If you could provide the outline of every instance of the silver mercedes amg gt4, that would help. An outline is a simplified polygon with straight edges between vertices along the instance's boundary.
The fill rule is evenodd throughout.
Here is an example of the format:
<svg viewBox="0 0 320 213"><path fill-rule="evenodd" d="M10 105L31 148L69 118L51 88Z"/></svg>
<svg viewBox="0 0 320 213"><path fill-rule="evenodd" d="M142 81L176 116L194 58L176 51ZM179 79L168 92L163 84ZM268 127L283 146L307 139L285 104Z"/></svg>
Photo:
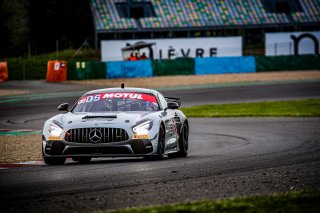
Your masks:
<svg viewBox="0 0 320 213"><path fill-rule="evenodd" d="M170 157L186 157L188 150L189 125L186 116L178 109L181 105L181 100L177 98L165 97L157 91L149 89L131 88L112 88L96 90L85 93L75 104L70 110L68 103L64 103L58 106L58 110L64 112L51 118L46 121L43 128L42 147L43 158L46 164L64 164L66 158L71 158L82 163L86 163L90 162L92 158L101 157L144 157L148 159L163 159L166 155Z"/></svg>

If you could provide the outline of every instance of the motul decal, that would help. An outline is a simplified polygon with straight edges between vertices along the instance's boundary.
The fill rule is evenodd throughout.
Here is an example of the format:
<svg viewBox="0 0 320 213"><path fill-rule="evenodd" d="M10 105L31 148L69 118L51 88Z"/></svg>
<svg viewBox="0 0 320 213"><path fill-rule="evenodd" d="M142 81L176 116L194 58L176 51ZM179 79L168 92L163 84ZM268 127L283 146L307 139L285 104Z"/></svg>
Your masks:
<svg viewBox="0 0 320 213"><path fill-rule="evenodd" d="M100 93L102 94L97 94L85 96L81 98L79 102L77 104L89 103L92 102L99 101L103 99L111 99L115 98L130 99L134 99L147 101L152 102L157 104L157 102L156 98L152 95L136 93Z"/></svg>

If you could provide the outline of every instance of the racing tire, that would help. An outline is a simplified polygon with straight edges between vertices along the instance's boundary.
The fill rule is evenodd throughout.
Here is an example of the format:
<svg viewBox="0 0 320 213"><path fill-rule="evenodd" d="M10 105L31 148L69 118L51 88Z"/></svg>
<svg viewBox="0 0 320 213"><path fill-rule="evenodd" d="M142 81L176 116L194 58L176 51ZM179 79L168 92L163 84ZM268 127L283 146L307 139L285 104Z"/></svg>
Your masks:
<svg viewBox="0 0 320 213"><path fill-rule="evenodd" d="M56 157L43 157L45 163L49 165L63 165L65 163L66 159L67 158L60 157L62 158L58 157L60 158Z"/></svg>
<svg viewBox="0 0 320 213"><path fill-rule="evenodd" d="M172 153L167 155L171 158L178 157L186 157L188 153L188 146L189 132L189 128L187 123L185 122L182 129L179 140L179 151L176 153Z"/></svg>
<svg viewBox="0 0 320 213"><path fill-rule="evenodd" d="M158 143L157 151L157 155L144 156L144 159L147 160L160 160L164 158L165 156L164 152L165 148L165 130L163 126L164 125L161 125L159 130Z"/></svg>
<svg viewBox="0 0 320 213"><path fill-rule="evenodd" d="M160 127L158 141L157 155L157 159L160 160L164 158L165 146L165 130L162 124Z"/></svg>
<svg viewBox="0 0 320 213"><path fill-rule="evenodd" d="M79 162L83 164L87 164L91 162L89 161L91 161L92 157L72 157L72 160L75 161Z"/></svg>

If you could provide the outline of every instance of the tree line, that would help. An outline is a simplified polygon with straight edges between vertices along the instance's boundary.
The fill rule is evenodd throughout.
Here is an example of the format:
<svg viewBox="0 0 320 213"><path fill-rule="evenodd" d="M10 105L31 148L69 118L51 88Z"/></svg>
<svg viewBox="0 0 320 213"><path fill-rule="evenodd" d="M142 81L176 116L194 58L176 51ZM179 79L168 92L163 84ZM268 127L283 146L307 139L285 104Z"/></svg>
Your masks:
<svg viewBox="0 0 320 213"><path fill-rule="evenodd" d="M89 42L94 40L94 31L93 20L89 4L89 0L7 0L0 0L0 58L15 57L19 56L34 55L51 52L56 50L56 48L62 49L73 48L77 48L83 43L86 38Z"/></svg>

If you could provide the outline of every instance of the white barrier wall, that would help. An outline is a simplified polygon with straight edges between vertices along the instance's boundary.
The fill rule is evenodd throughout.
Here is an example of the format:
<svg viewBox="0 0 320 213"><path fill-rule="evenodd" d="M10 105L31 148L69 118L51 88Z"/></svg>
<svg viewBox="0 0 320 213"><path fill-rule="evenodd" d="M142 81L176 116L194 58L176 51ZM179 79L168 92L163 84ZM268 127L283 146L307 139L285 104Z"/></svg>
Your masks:
<svg viewBox="0 0 320 213"><path fill-rule="evenodd" d="M320 30L315 32L301 32L279 33L265 33L265 56L290 55L294 55L313 54L319 54L320 47L319 42L320 44Z"/></svg>
<svg viewBox="0 0 320 213"><path fill-rule="evenodd" d="M150 39L128 40L101 41L101 51L102 61L112 61L123 60L121 49L127 46L127 44L132 45L136 43L141 41L149 43L156 43L152 47L153 55L155 59L173 59L179 57L199 57L234 56L242 56L242 37L222 37L200 38L167 39ZM150 51L146 48L140 51L140 53L145 52L148 56ZM127 58L129 56L130 52L123 57Z"/></svg>

